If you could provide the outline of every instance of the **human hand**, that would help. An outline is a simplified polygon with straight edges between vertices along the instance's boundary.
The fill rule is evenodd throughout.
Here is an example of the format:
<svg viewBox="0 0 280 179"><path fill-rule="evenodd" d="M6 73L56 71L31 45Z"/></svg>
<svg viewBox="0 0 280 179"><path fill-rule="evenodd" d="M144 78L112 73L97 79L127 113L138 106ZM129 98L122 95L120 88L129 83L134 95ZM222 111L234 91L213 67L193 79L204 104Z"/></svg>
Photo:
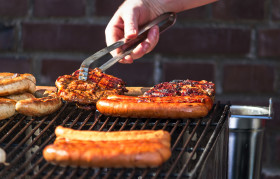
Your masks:
<svg viewBox="0 0 280 179"><path fill-rule="evenodd" d="M106 42L108 46L115 42L123 38L128 39L133 39L137 37L138 32L138 28L149 22L165 12L175 12L175 13L207 4L218 0L125 0L123 4L119 8L113 16L107 26L105 30ZM122 63L133 63L133 60L140 58L147 53L153 50L159 40L159 29L156 25L149 30L149 31L146 39L133 50L131 54L119 61ZM110 53L115 57L122 49L117 49L113 51Z"/></svg>
<svg viewBox="0 0 280 179"><path fill-rule="evenodd" d="M156 13L155 11L151 12L151 7L147 4L143 3L143 1L139 0L126 0L120 7L116 12L108 24L105 31L107 46L123 38L128 39L132 39L136 38L139 30L138 27L143 25L147 23L157 17L161 12ZM120 60L121 63L132 63L134 59L140 58L147 53L149 53L155 47L158 42L159 38L159 30L158 26L153 26L149 31L146 39L135 48L131 54L126 56L124 59ZM114 56L118 54L122 49L117 49L110 53Z"/></svg>

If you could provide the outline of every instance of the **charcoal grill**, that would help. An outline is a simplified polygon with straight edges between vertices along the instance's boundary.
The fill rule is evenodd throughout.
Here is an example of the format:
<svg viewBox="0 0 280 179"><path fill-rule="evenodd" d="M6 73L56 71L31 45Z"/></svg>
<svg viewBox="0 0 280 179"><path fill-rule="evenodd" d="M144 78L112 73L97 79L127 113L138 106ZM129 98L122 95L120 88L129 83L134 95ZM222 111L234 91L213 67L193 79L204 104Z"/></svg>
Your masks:
<svg viewBox="0 0 280 179"><path fill-rule="evenodd" d="M0 121L0 147L6 151L8 165L0 164L0 178L223 178L227 178L228 130L228 125L229 105L217 102L214 106L209 115L203 118L193 119L160 119L122 118L105 116L96 111L86 111L78 108L70 104L65 103L61 109L52 115L36 118L25 116L19 114L11 118ZM82 130L110 131L127 130L142 130L147 129L154 130L161 129L169 131L172 137L171 143L172 155L170 159L161 166L157 168L117 168L96 168L64 167L47 163L42 156L42 151L46 145L52 143L55 139L54 128L59 125Z"/></svg>

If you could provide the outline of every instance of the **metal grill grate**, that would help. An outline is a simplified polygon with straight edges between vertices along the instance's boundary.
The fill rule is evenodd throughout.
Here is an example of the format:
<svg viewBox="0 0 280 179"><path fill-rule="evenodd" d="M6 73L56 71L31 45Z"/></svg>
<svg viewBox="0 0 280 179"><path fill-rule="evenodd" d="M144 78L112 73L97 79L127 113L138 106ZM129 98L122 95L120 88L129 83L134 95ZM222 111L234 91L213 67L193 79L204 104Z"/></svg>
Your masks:
<svg viewBox="0 0 280 179"><path fill-rule="evenodd" d="M66 103L57 113L44 117L38 118L34 118L18 115L6 120L0 121L0 147L6 151L8 165L0 164L0 178L97 178L192 178L201 175L202 170L207 171L205 164L212 150L221 150L216 152L224 153L218 161L224 161L220 165L225 168L223 172L217 171L225 176L227 169L227 161L226 157L227 149L227 134L228 128L226 124L229 111L229 105L222 105L217 103L207 117L196 119L137 119L127 118L109 117L102 115L96 111L84 111ZM145 169L135 168L128 169L122 168L117 169L109 168L92 168L68 167L57 166L46 162L42 156L42 151L46 145L52 143L55 139L54 128L59 125L76 129L85 130L110 131L125 130L141 130L148 129L152 130L163 129L169 131L172 137L171 143L172 151L172 156L168 161L158 168L143 168ZM221 138L221 142L217 142L219 138ZM209 167L213 168L213 165Z"/></svg>

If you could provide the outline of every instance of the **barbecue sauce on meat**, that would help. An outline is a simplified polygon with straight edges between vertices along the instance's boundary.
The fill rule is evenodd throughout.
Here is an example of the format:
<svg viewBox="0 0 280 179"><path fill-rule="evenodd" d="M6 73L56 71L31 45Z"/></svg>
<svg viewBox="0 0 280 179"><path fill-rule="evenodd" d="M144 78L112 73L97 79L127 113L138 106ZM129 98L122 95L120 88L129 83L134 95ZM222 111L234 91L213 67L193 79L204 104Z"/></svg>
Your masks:
<svg viewBox="0 0 280 179"><path fill-rule="evenodd" d="M200 81L188 80L173 80L175 81L168 82L164 82L156 85L151 89L144 93L144 96L151 97L157 97L176 96L193 96L206 95L210 97L213 97L215 93L215 87L214 83L205 81L205 80Z"/></svg>
<svg viewBox="0 0 280 179"><path fill-rule="evenodd" d="M125 87L125 83L122 79L103 73L100 69L96 68L94 69L90 69L88 75L88 81L83 81L78 79L80 70L76 71L70 75L64 75L59 77L56 81L56 85L58 89L58 95L65 101L69 102L78 103L81 108L86 109L91 109L95 107L95 103L102 97L107 97L108 95L123 94L128 91Z"/></svg>

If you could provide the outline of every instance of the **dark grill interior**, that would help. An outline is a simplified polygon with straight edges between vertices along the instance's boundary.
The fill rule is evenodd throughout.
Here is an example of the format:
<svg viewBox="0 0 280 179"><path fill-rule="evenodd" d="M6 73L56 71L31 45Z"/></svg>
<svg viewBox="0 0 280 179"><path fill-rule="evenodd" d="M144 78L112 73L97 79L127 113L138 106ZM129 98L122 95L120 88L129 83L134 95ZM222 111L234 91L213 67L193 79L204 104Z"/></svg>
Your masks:
<svg viewBox="0 0 280 179"><path fill-rule="evenodd" d="M229 105L224 105L217 103L207 117L196 119L140 119L109 117L102 115L96 111L85 111L77 108L69 104L65 104L59 111L54 114L45 117L37 118L33 118L21 115L17 115L9 119L0 121L0 147L6 151L8 165L0 164L0 178L101 178L186 178L203 177L203 173L207 172L206 176L216 175L217 176L226 176L227 170L227 153L228 131L227 122L229 110ZM42 151L46 145L51 143L55 140L54 128L59 125L84 130L110 131L125 130L138 130L149 129L153 130L162 129L169 131L172 137L171 145L172 149L172 157L159 168L135 168L127 169L121 168L117 169L107 168L84 168L65 166L67 167L57 166L46 162L42 156Z"/></svg>

